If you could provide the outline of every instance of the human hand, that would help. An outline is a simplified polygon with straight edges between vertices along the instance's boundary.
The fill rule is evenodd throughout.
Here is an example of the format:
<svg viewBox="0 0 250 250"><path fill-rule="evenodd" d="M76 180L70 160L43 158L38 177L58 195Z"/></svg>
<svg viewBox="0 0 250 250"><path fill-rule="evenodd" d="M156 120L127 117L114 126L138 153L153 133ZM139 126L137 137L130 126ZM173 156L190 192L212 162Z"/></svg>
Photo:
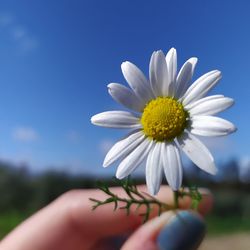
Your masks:
<svg viewBox="0 0 250 250"><path fill-rule="evenodd" d="M132 210L128 217L124 210L118 210L114 212L112 204L108 204L100 207L92 212L92 203L89 198L93 198L103 200L107 198L105 194L99 190L74 190L64 194L49 205L38 212L25 221L0 242L0 250L89 250L120 249L121 241L117 239L125 239L129 234L130 236L122 247L121 250L143 250L176 249L196 249L203 237L205 232L205 227L202 218L198 215L191 212L185 211L177 213L174 211L164 213L159 217L157 217L157 210L152 208L151 216L155 217L143 225L139 215L143 210L138 211ZM199 206L199 212L204 215L211 209L212 203L212 196L206 192ZM157 198L169 204L172 204L173 196L171 189L163 185L157 197ZM189 208L191 200L186 197L178 202L181 209ZM120 196L126 196L121 188L113 188L112 191ZM146 190L146 186L138 186L139 190Z"/></svg>

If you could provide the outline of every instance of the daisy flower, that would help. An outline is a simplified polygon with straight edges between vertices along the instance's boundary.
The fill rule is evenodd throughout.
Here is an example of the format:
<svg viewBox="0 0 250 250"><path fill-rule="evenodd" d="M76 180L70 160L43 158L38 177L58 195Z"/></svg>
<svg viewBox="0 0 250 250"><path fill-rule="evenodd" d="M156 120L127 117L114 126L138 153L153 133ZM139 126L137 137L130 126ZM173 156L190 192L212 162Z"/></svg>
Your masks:
<svg viewBox="0 0 250 250"><path fill-rule="evenodd" d="M221 72L217 70L210 71L199 78L189 86L198 59L194 57L186 61L177 74L177 53L173 47L166 55L161 51L156 51L152 54L149 67L149 81L140 69L130 62L123 62L121 66L122 72L130 88L117 83L110 83L107 90L114 100L132 111L108 111L94 115L91 119L92 123L99 126L114 128L132 129L131 133L115 144L106 155L103 166L106 167L119 160L120 164L117 169L116 178L121 179L130 175L145 159L146 165L146 182L150 194L155 195L159 190L164 173L168 183L175 192L181 187L183 173L180 153L181 149L190 159L193 163L206 172L212 174L217 173L213 157L207 148L196 136L224 136L235 131L236 127L230 122L214 115L228 108L234 103L233 99L219 95L204 97L217 83L221 78Z"/></svg>

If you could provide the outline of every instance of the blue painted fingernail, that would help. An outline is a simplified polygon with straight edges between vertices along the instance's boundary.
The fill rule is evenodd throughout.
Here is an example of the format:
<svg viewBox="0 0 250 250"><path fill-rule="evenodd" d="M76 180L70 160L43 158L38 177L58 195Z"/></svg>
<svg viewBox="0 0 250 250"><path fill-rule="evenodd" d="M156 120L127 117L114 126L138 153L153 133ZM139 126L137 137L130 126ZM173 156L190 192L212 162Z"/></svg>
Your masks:
<svg viewBox="0 0 250 250"><path fill-rule="evenodd" d="M199 216L192 212L186 211L181 211L176 214L166 226L162 228L157 238L157 242L160 250L192 250L197 249L205 234L206 227L204 222Z"/></svg>

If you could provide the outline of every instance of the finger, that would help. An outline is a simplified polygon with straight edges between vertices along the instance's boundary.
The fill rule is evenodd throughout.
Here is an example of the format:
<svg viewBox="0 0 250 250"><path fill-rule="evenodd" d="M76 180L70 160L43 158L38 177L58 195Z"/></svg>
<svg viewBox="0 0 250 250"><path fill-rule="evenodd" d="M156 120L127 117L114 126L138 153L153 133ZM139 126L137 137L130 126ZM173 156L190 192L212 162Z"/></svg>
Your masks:
<svg viewBox="0 0 250 250"><path fill-rule="evenodd" d="M211 192L207 189L205 188L199 188L198 190L202 197L198 207L198 212L202 215L204 216L210 212L213 206L213 196ZM169 186L161 186L160 192L154 197L165 203L171 206L173 206L174 198L174 194L172 190ZM184 198L179 197L178 201L180 210L181 209L189 209L191 206L192 201L191 197L187 196L182 197ZM138 188L141 192L147 192L147 189L145 185L138 186Z"/></svg>
<svg viewBox="0 0 250 250"><path fill-rule="evenodd" d="M156 218L148 222L139 228L126 242L123 246L121 250L128 250L132 249L137 250L165 250L174 249L179 250L183 249L188 250L193 250L197 249L201 242L205 234L205 224L202 218L197 214L190 212L186 210L176 213L172 211L167 212Z"/></svg>
<svg viewBox="0 0 250 250"><path fill-rule="evenodd" d="M74 222L72 223L76 224L84 230L87 230L92 235L96 235L99 237L115 235L125 233L129 231L132 231L142 223L142 217L139 215L146 212L145 206L141 206L137 211L136 206L132 206L128 216L125 210L118 209L114 212L114 204L107 204L99 207L93 211L92 209L93 203L89 199L89 197L100 200L104 200L108 198L106 194L99 190L74 190L63 196L56 202L55 207L66 206L67 213ZM173 206L173 191L167 186L162 186L156 198L168 204ZM201 213L204 214L208 212L212 205L212 196L207 190L203 190L204 195L199 208ZM190 197L188 197L179 200L181 210L184 209L190 208L191 201ZM123 189L119 187L109 189L118 196L121 197L127 197L127 196ZM158 206L151 206L151 218L158 215ZM138 186L138 189L142 192L147 191L146 185Z"/></svg>
<svg viewBox="0 0 250 250"><path fill-rule="evenodd" d="M1 247L7 245L6 249L11 249L12 244L18 244L20 249L29 249L28 246L30 239L36 238L36 245L44 249L50 249L46 246L57 244L59 241L66 248L66 238L69 245L73 242L78 245L77 240L82 240L84 236L87 239L97 240L107 236L122 234L134 231L141 223L141 218L138 214L144 211L142 207L139 212L133 208L129 216L127 216L124 210L113 211L113 204L108 204L100 207L93 211L92 210L93 203L89 200L90 197L101 200L105 200L108 196L100 190L75 190L66 193L49 205L34 215L19 226L0 243ZM158 198L167 203L172 204L173 195L171 189L163 185L157 197ZM122 188L112 188L111 190L119 196L127 196ZM205 195L202 203L207 204L211 207L211 195ZM190 199L185 199L180 201L182 208L190 206ZM151 216L153 217L157 215L157 208L153 207ZM146 191L146 186L139 186L138 188L142 191ZM47 239L45 240L42 236L43 235ZM78 237L77 233L82 235Z"/></svg>

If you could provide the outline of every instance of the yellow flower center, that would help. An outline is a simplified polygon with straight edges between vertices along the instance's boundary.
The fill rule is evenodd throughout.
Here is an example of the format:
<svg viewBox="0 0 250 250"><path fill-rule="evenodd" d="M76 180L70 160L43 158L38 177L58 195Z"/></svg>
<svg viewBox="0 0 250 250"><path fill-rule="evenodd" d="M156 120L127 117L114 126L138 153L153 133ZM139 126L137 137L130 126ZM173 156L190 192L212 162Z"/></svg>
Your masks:
<svg viewBox="0 0 250 250"><path fill-rule="evenodd" d="M141 122L145 135L157 141L171 140L178 136L182 133L185 128L187 124L188 113L184 110L183 105L176 100L170 97L158 97L158 98L151 100L146 106L144 110L141 118Z"/></svg>

